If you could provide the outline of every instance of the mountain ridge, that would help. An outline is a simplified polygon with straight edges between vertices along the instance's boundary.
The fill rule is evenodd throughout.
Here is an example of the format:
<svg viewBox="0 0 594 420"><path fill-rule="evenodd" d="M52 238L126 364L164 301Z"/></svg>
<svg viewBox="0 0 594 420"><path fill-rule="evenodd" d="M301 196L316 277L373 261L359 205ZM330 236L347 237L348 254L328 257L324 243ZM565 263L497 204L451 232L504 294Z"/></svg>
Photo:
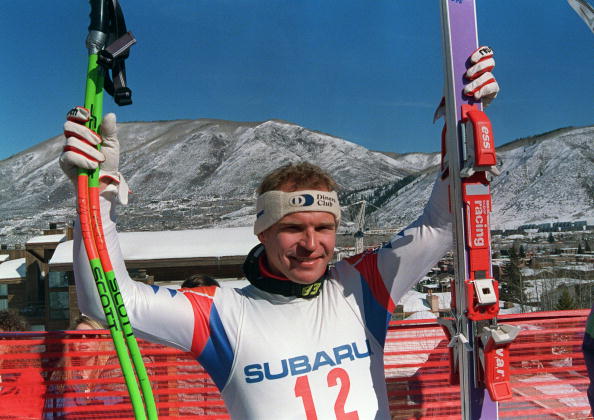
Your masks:
<svg viewBox="0 0 594 420"><path fill-rule="evenodd" d="M131 205L120 208L119 227L124 230L152 230L247 225L252 224L254 189L263 175L283 163L306 160L317 164L336 177L346 204L365 197L373 204L373 196L383 197L381 209L370 210L368 222L384 228L403 227L419 215L429 195L439 161L439 153L409 153L377 152L332 135L308 129L287 121L239 122L205 118L149 122L126 122L118 125L122 154L121 169L132 188ZM493 181L493 227L510 227L538 220L561 218L592 218L594 198L593 154L594 126L572 128L567 127L527 138L515 140L498 147L499 165L504 174ZM13 180L0 186L0 242L17 243L47 227L48 222L73 220L75 213L73 187L60 170L57 160L63 144L63 135L55 136L0 162L0 178Z"/></svg>

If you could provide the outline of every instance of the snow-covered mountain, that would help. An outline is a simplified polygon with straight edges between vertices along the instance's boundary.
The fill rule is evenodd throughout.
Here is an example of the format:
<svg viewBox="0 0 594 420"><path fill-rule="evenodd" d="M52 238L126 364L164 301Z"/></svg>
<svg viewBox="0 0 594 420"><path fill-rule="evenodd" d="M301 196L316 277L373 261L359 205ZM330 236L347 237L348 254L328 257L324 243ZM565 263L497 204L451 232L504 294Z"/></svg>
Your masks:
<svg viewBox="0 0 594 420"><path fill-rule="evenodd" d="M416 153L401 155L371 151L348 141L286 122L274 120L258 123L248 123L201 119L158 122L123 123L119 127L122 150L122 170L132 189L131 204L120 210L120 228L124 230L150 230L249 225L253 219L253 191L263 175L284 163L305 160L319 165L335 176L347 204L364 196L380 209L372 208L369 220L380 227L400 227L415 219L427 200L439 158L438 154ZM594 126L560 131L511 143L501 148L499 156L503 173L494 183L494 227L516 226L525 222L594 218L593 206L594 194L593 160ZM73 187L60 170L57 159L63 144L63 136L57 136L0 162L0 243L19 243L36 234L50 222L73 220L75 212Z"/></svg>
<svg viewBox="0 0 594 420"><path fill-rule="evenodd" d="M381 152L393 158L401 168L410 171L411 174L417 173L433 167L440 163L440 155L436 153L423 153L417 152L402 154L391 152Z"/></svg>
<svg viewBox="0 0 594 420"><path fill-rule="evenodd" d="M495 178L492 184L493 202L492 227L499 229L513 229L523 224L562 221L589 220L590 224L594 222L594 126L579 128L566 128L524 139L514 141L498 148L497 154L501 175ZM400 227L406 226L419 212L429 196L438 167L434 167L421 174L383 205L382 210L375 213L376 224Z"/></svg>
<svg viewBox="0 0 594 420"><path fill-rule="evenodd" d="M121 168L133 192L130 205L119 212L122 229L176 229L220 225L250 225L253 212L254 190L264 174L285 163L305 160L318 164L333 174L341 188L347 191L396 181L408 174L389 157L344 140L282 121L268 121L260 123L239 123L226 121L201 119L142 123L126 123L119 125L122 157ZM73 220L74 211L74 189L60 170L57 160L63 144L63 136L57 136L0 162L0 179L5 180L0 187L0 236L0 242L22 242L53 221Z"/></svg>
<svg viewBox="0 0 594 420"><path fill-rule="evenodd" d="M501 167L502 175L494 180L493 187L495 192L493 210L493 224L513 228L519 219L524 223L536 223L540 222L594 219L594 126L576 129L563 129L540 136L515 142L501 148L500 155L503 163Z"/></svg>

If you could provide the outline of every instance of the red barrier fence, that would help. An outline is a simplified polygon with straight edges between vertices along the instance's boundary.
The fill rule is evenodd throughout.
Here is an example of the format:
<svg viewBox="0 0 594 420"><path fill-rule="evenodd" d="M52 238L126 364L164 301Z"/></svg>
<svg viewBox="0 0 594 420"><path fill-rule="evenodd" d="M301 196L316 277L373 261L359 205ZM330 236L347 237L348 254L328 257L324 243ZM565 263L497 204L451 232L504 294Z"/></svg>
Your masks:
<svg viewBox="0 0 594 420"><path fill-rule="evenodd" d="M93 341L80 336L89 336L89 331L65 332L0 333L0 419L80 419L133 418L125 386L109 336L103 331L92 332ZM513 399L500 403L499 417L513 419L589 419L589 407L585 392L589 382L581 351L581 344L588 310L577 311L547 312L501 316L500 321L521 327L521 333L511 347ZM393 419L460 419L459 387L449 385L449 358L446 338L435 320L394 321L390 327L386 343L385 363L386 377ZM222 419L228 416L217 389L201 367L189 354L140 340L140 345L153 387L160 419L178 418Z"/></svg>

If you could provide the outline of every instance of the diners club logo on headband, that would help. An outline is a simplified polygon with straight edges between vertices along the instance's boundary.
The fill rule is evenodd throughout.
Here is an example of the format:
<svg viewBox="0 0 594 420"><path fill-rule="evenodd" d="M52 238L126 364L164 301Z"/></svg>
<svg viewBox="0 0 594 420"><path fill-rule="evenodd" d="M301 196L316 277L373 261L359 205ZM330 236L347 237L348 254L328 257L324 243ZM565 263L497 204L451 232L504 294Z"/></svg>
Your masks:
<svg viewBox="0 0 594 420"><path fill-rule="evenodd" d="M333 196L325 195L327 194L318 193L315 197L310 194L303 194L290 197L289 202L291 206L296 207L306 207L310 206L315 205L323 207L331 207L336 204L336 200Z"/></svg>
<svg viewBox="0 0 594 420"><path fill-rule="evenodd" d="M295 196L291 197L289 201L290 205L296 207L302 207L311 206L314 202L314 198L312 195L308 194L302 194L304 195Z"/></svg>

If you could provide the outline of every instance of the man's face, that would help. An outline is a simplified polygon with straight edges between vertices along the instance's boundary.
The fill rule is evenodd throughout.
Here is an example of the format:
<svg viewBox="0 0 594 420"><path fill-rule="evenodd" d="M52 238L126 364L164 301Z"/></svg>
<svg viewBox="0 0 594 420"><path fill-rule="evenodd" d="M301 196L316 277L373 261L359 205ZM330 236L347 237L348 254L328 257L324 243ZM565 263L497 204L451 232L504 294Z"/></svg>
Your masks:
<svg viewBox="0 0 594 420"><path fill-rule="evenodd" d="M259 240L265 247L269 268L274 275L282 275L297 283L304 284L311 284L320 278L324 273L333 255L336 239L336 222L333 214L325 212L299 212L286 215L282 219L266 230L258 235Z"/></svg>

